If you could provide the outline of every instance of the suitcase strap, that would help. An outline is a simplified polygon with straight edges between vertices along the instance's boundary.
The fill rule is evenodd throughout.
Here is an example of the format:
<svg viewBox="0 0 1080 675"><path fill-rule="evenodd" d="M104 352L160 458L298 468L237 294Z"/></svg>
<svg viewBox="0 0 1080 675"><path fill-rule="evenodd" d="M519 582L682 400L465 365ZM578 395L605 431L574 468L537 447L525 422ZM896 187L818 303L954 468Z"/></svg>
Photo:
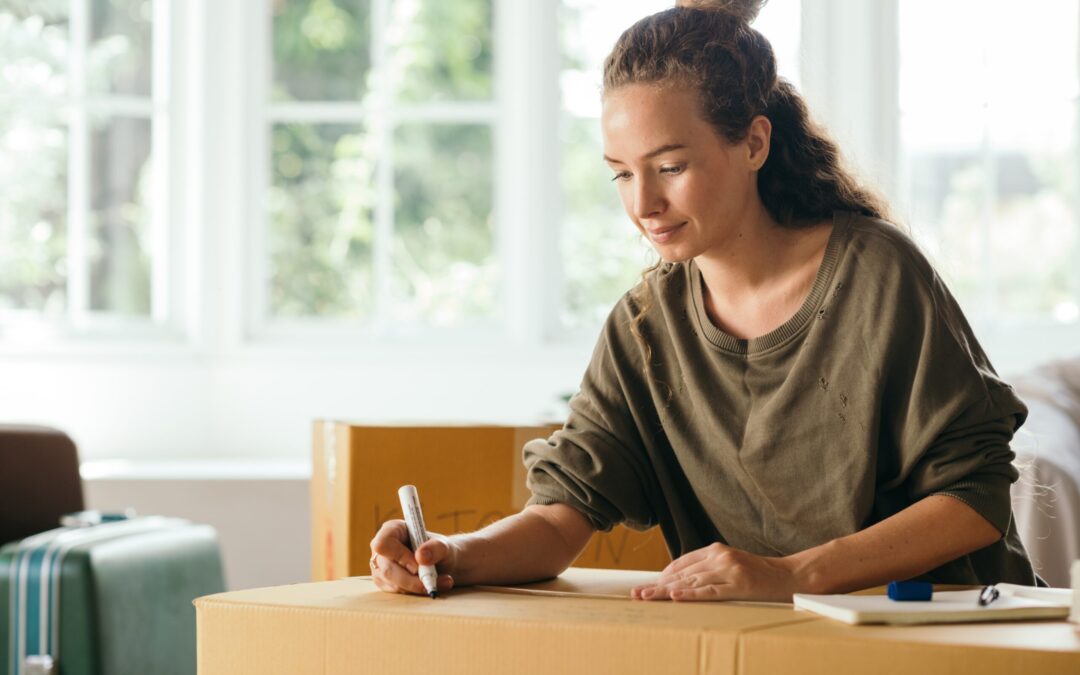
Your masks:
<svg viewBox="0 0 1080 675"><path fill-rule="evenodd" d="M179 519L151 516L84 527L62 527L28 537L20 543L9 570L9 642L11 658L8 667L8 675L54 675L58 670L59 650L60 578L64 559L73 549L156 529L172 524L184 522Z"/></svg>

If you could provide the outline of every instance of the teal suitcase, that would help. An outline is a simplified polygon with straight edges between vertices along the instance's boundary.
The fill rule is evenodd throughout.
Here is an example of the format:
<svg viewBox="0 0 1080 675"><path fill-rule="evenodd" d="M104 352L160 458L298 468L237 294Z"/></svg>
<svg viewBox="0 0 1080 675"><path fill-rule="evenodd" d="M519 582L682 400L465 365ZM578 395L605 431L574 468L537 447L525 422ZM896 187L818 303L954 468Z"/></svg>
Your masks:
<svg viewBox="0 0 1080 675"><path fill-rule="evenodd" d="M196 675L195 618L192 599L225 590L219 546L213 528L180 519L153 516L80 527L64 527L34 535L0 548L0 606L7 609L0 618L0 673L12 675Z"/></svg>

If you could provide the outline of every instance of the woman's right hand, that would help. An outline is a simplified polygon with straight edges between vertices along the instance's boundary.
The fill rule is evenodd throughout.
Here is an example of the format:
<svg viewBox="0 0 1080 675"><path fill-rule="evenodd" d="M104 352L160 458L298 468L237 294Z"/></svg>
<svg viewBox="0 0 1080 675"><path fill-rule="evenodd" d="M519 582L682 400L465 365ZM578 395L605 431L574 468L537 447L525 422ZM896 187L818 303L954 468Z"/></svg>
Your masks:
<svg viewBox="0 0 1080 675"><path fill-rule="evenodd" d="M434 565L438 572L437 589L441 594L454 586L453 575L458 551L450 539L440 534L428 532L429 539L414 553L409 547L409 536L405 520L391 520L384 523L370 543L372 556L370 561L373 581L379 589L388 592L427 595L418 575L419 564Z"/></svg>

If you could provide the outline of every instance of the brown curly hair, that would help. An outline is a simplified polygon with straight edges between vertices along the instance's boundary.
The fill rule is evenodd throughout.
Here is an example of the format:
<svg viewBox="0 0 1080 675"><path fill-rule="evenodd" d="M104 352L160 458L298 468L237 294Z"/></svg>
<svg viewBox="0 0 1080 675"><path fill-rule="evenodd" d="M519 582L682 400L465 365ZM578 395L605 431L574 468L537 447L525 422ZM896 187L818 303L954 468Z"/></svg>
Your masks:
<svg viewBox="0 0 1080 675"><path fill-rule="evenodd" d="M749 25L764 2L757 0L681 0L679 6L645 17L623 32L605 61L603 72L604 95L630 84L691 87L698 92L703 116L723 138L733 143L745 140L752 120L761 114L770 120L772 131L769 156L757 175L757 189L764 208L779 225L796 229L831 218L834 211L847 211L889 220L888 204L879 193L860 182L845 165L836 142L810 116L806 103L791 83L777 76L776 58L768 39ZM639 328L652 302L647 279L663 262L659 262L643 271L641 282L632 291L637 307L631 329L645 349L647 362L652 353Z"/></svg>

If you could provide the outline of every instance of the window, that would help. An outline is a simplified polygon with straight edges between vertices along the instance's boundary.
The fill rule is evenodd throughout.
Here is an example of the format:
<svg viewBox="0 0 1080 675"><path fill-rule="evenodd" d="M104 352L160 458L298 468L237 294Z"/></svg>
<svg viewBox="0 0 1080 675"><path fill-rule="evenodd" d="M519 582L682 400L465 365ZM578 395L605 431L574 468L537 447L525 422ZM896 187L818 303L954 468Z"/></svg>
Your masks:
<svg viewBox="0 0 1080 675"><path fill-rule="evenodd" d="M266 234L259 246L264 272L257 277L254 290L261 311L256 323L310 323L313 318L390 331L412 326L449 326L490 322L496 318L500 272L493 219L493 29L491 0L277 0L270 5L272 26L264 140L269 171L259 186Z"/></svg>
<svg viewBox="0 0 1080 675"><path fill-rule="evenodd" d="M900 4L900 123L906 199L914 231L923 237L938 266L972 319L983 320L1052 318L1061 323L1074 323L1080 315L1080 231L1077 208L1080 149L1077 142L1078 100L1078 3L1044 0L1017 7L960 0L906 0Z"/></svg>
<svg viewBox="0 0 1080 675"><path fill-rule="evenodd" d="M662 0L613 3L596 0L564 0L558 4L558 53L532 54L532 58L557 59L561 95L558 182L551 191L540 184L556 177L518 162L511 176L494 176L496 125L517 123L498 116L494 77L496 47L494 14L501 4L490 0L459 2L306 0L273 3L265 139L269 172L255 188L265 224L263 240L257 246L266 270L255 275L254 294L262 311L255 325L353 324L383 335L422 326L496 326L510 319L499 312L503 303L526 304L544 294L525 291L504 276L511 259L499 244L500 229L526 226L517 222L494 223L493 194L515 180L536 192L561 194L561 217L554 208L548 219L522 221L561 232L559 243L546 251L561 263L541 266L546 277L530 277L528 283L562 289L552 306L537 304L544 325L559 325L571 335L593 333L619 296L634 284L653 252L628 223L603 163L598 120L601 61L621 31L639 18L672 5ZM758 23L775 42L786 75L794 79L799 28L799 3L769 4ZM549 102L533 100L534 109Z"/></svg>
<svg viewBox="0 0 1080 675"><path fill-rule="evenodd" d="M158 32L164 22L164 8L143 0L30 1L0 5L0 153L6 158L0 170L0 327L8 337L29 324L84 329L111 323L153 325L168 319L165 165L168 127L167 90L156 75L167 67L165 45Z"/></svg>
<svg viewBox="0 0 1080 675"><path fill-rule="evenodd" d="M78 327L179 324L181 308L210 335L233 332L220 325L218 280L235 278L223 269L207 270L215 281L203 282L200 261L244 270L245 287L225 290L247 310L245 329L298 327L305 335L339 325L383 336L435 326L506 335L531 331L506 326L531 312L549 340L591 336L616 299L635 282L653 251L630 227L599 156L599 63L621 30L642 16L671 5L669 1L546 0L543 9L523 9L511 0L264 0L263 22L205 5L250 52L250 72L241 125L254 128L249 144L214 147L212 139L237 106L214 88L228 81L214 73L204 82L190 63L176 64L198 85L181 100L187 118L203 113L203 138L184 138L170 115L178 97L170 80L169 54L195 55L168 45L201 37L198 11L185 28L170 15L189 5L148 0L29 0L0 8L0 142L11 161L0 172L0 323L8 336L16 316ZM180 191L200 185L198 161L219 151L244 153L244 161L211 168L231 186L226 170L248 176L241 192L223 188L232 200L249 204L244 251L214 247L226 241L193 210L189 235L177 220L175 161L190 146L195 148ZM558 14L558 23L530 26L551 37L531 41L528 56L550 64L529 71L558 78L562 103L541 86L517 112L552 106L552 126L506 119L506 91L497 97L496 56L521 38L522 18ZM756 24L772 39L791 78L798 44L799 2L769 3ZM529 158L515 160L511 171L498 172L498 137L540 133L553 154L552 170L531 171ZM529 203L546 211L515 223L516 197L528 192L558 197ZM540 255L557 263L519 269L523 257ZM214 194L209 214L216 218L230 207ZM552 247L535 251L536 238L560 233ZM500 29L496 21L499 10L519 15ZM194 264L183 266L181 246L191 247ZM497 194L511 206L496 220ZM237 58L246 50L214 49L212 53ZM513 229L539 227L546 233L522 235ZM525 60L519 53L510 68L520 70Z"/></svg>

